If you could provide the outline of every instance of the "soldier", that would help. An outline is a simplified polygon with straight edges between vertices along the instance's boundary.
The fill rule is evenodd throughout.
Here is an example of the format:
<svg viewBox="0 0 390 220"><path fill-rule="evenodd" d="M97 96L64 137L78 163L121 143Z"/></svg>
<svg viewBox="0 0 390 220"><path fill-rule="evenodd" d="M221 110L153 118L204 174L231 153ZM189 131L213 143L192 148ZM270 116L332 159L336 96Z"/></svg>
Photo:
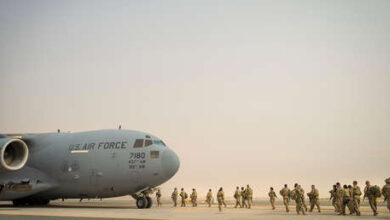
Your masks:
<svg viewBox="0 0 390 220"><path fill-rule="evenodd" d="M344 192L343 188L342 188L340 183L338 181L336 184L336 194L335 192L336 200L337 208L339 212L340 216L342 213L342 208Z"/></svg>
<svg viewBox="0 0 390 220"><path fill-rule="evenodd" d="M332 205L334 206L335 210L335 212L339 212L336 202L336 189L337 191L336 185L333 185L333 189L328 192L331 194L331 195L329 199L330 200L332 200Z"/></svg>
<svg viewBox="0 0 390 220"><path fill-rule="evenodd" d="M224 195L223 188L221 187L218 192L217 195L218 205L219 211L222 211L222 205L223 203L226 208L226 205L224 201Z"/></svg>
<svg viewBox="0 0 390 220"><path fill-rule="evenodd" d="M241 200L242 204L241 208L245 208L247 207L246 200L246 191L243 186L242 188L241 186Z"/></svg>
<svg viewBox="0 0 390 220"><path fill-rule="evenodd" d="M319 199L319 193L318 189L315 188L315 185L312 185L311 187L312 191L307 194L310 200L310 212L312 212L314 208L314 206L316 206L318 210L319 214L321 212L320 208Z"/></svg>
<svg viewBox="0 0 390 220"><path fill-rule="evenodd" d="M302 193L303 191L300 185L296 184L295 183L295 187L293 191L291 192L292 196L291 198L293 198L295 200L296 204L296 209L298 216L300 213L301 212L304 216L305 214L305 210L303 204L303 199L304 195Z"/></svg>
<svg viewBox="0 0 390 220"><path fill-rule="evenodd" d="M188 198L188 194L184 191L184 187L183 189L182 187L180 195L181 199L181 207L186 207L186 202L184 201Z"/></svg>
<svg viewBox="0 0 390 220"><path fill-rule="evenodd" d="M237 185L234 195L234 197L236 201L235 208L237 208L237 206L240 206L241 209L241 206L242 208L240 199L241 197L241 192L238 186Z"/></svg>
<svg viewBox="0 0 390 220"><path fill-rule="evenodd" d="M303 188L303 186L302 188L299 184L299 189L300 189L303 196L302 197L302 204L306 212L307 212L308 208L307 210L307 206L305 202L305 192Z"/></svg>
<svg viewBox="0 0 390 220"><path fill-rule="evenodd" d="M156 193L157 205L158 207L162 205L161 201L161 197L162 195L160 189L158 189Z"/></svg>
<svg viewBox="0 0 390 220"><path fill-rule="evenodd" d="M353 190L351 185L348 185L348 190L350 194L350 197L347 205L349 210L350 210L350 215L354 214L355 212L356 214L353 204Z"/></svg>
<svg viewBox="0 0 390 220"><path fill-rule="evenodd" d="M384 197L384 201L387 201L387 207L390 212L390 178L386 179L385 182L386 183L382 188L382 193Z"/></svg>
<svg viewBox="0 0 390 220"><path fill-rule="evenodd" d="M374 216L376 216L378 215L377 208L377 197L380 197L380 193L379 196L377 190L376 186L371 186L369 181L367 179L366 184L366 186L364 190L364 199L367 197L369 201L370 206L373 212Z"/></svg>
<svg viewBox="0 0 390 220"><path fill-rule="evenodd" d="M273 210L275 210L275 198L277 198L276 194L273 188L274 187L270 187L270 190L268 194L270 198L270 202Z"/></svg>
<svg viewBox="0 0 390 220"><path fill-rule="evenodd" d="M195 189L194 188L190 196L193 207L197 207L197 193Z"/></svg>
<svg viewBox="0 0 390 220"><path fill-rule="evenodd" d="M360 197L362 193L361 192L360 188L357 184L357 181L353 181L353 186L351 191L352 197L352 204L351 206L354 213L356 213L357 216L360 216Z"/></svg>
<svg viewBox="0 0 390 220"><path fill-rule="evenodd" d="M342 196L343 200L342 205L341 211L342 210L340 214L343 215L345 215L346 211L346 208L350 200L350 196L351 196L350 192L346 184L345 186L344 184L343 189L344 187L343 194L343 198Z"/></svg>
<svg viewBox="0 0 390 220"><path fill-rule="evenodd" d="M280 195L282 196L283 200L286 210L286 212L289 212L289 206L290 194L290 190L287 185L288 184L285 184L283 189L280 190Z"/></svg>
<svg viewBox="0 0 390 220"><path fill-rule="evenodd" d="M252 201L253 195L253 191L250 187L248 183L246 190L246 196L248 207L249 210L251 207L252 202L253 200Z"/></svg>
<svg viewBox="0 0 390 220"><path fill-rule="evenodd" d="M177 203L178 193L177 188L174 188L174 190L172 194L171 195L172 201L173 199L174 207L177 207Z"/></svg>
<svg viewBox="0 0 390 220"><path fill-rule="evenodd" d="M211 207L212 200L213 198L212 191L210 188L209 191L207 194L206 198L206 202L207 202L209 207Z"/></svg>

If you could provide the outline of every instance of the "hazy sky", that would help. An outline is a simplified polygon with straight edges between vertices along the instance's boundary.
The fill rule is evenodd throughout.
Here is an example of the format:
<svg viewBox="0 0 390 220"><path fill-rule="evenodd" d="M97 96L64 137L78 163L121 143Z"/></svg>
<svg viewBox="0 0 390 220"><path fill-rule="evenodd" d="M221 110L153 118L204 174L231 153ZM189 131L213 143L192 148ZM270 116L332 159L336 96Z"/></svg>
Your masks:
<svg viewBox="0 0 390 220"><path fill-rule="evenodd" d="M167 195L173 186L197 187L202 196L210 186L214 190L223 185L228 196L233 193L233 187L249 183L253 185L255 196L265 196L269 186L280 188L282 184L299 182L308 190L311 183L317 184L322 197L327 197L330 185L337 181L348 183L355 179L361 182L368 179L381 186L385 177L390 176L390 1L363 0L249 1L70 1L0 1L0 133L15 132L48 132L60 128L64 131L79 131L114 128L121 124L123 128L149 132L162 138L181 157L181 167L177 175L163 186L163 193Z"/></svg>

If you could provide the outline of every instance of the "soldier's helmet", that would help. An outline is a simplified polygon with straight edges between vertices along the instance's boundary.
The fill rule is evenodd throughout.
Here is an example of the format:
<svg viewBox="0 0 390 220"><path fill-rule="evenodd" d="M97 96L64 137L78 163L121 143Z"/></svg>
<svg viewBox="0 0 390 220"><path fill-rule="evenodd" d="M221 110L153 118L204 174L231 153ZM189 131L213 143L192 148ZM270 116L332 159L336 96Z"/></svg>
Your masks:
<svg viewBox="0 0 390 220"><path fill-rule="evenodd" d="M388 178L384 181L387 183L390 183L390 178Z"/></svg>

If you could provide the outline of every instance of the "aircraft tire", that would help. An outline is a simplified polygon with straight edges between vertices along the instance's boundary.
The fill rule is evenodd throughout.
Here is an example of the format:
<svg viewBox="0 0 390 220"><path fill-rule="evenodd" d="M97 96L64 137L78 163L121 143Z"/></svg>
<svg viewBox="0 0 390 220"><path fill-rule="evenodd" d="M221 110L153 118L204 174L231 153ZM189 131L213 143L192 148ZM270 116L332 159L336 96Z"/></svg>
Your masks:
<svg viewBox="0 0 390 220"><path fill-rule="evenodd" d="M148 200L144 197L140 197L138 198L137 198L136 202L137 208L142 209L146 208L148 204Z"/></svg>
<svg viewBox="0 0 390 220"><path fill-rule="evenodd" d="M153 203L151 198L148 196L146 197L147 201L147 205L146 208L151 208Z"/></svg>

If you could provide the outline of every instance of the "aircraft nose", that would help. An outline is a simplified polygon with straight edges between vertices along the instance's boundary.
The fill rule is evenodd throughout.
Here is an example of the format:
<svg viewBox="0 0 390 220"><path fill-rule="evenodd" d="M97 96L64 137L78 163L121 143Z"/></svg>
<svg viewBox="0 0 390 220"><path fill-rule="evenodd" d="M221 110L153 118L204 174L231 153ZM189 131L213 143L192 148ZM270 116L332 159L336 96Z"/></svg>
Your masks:
<svg viewBox="0 0 390 220"><path fill-rule="evenodd" d="M162 159L161 161L162 165L162 169L165 175L168 179L175 175L179 168L180 164L180 162L178 156L170 149L165 149L165 151L163 153Z"/></svg>

